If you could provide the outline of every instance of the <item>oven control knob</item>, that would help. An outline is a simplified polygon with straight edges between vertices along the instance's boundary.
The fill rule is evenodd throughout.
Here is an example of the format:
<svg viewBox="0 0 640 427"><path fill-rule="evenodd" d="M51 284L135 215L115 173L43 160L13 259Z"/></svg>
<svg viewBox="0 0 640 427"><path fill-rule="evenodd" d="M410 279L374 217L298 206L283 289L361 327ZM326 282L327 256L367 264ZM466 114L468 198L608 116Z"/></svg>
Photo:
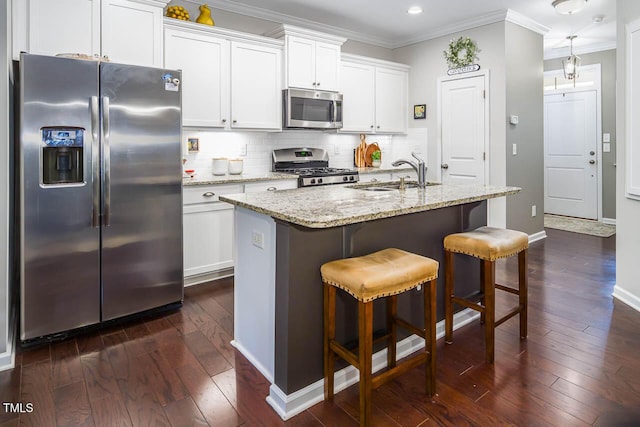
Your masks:
<svg viewBox="0 0 640 427"><path fill-rule="evenodd" d="M316 180L312 178L310 181L311 184L315 184L316 182Z"/></svg>
<svg viewBox="0 0 640 427"><path fill-rule="evenodd" d="M348 177L346 176L344 176L343 179L343 181L348 181Z"/></svg>
<svg viewBox="0 0 640 427"><path fill-rule="evenodd" d="M349 179L350 181L354 181L354 176L350 176Z"/></svg>
<svg viewBox="0 0 640 427"><path fill-rule="evenodd" d="M323 181L323 179L322 178L318 178L317 180L318 184L322 183Z"/></svg>

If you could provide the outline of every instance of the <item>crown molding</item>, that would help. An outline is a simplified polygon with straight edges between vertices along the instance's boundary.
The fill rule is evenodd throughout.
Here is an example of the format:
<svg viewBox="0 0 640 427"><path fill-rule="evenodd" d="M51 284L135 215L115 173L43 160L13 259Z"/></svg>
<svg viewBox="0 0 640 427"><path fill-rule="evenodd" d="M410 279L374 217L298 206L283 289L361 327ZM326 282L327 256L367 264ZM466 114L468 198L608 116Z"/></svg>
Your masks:
<svg viewBox="0 0 640 427"><path fill-rule="evenodd" d="M577 55L586 54L609 50L616 49L616 41L606 42L596 43L584 46L578 47L573 47L573 53ZM567 57L570 55L570 46L554 49L544 51L543 59L546 60Z"/></svg>
<svg viewBox="0 0 640 427"><path fill-rule="evenodd" d="M343 53L341 55L341 60L343 61L365 65L374 66L381 66L386 68L393 69L401 71L408 71L412 68L410 65L394 62L368 57L353 54Z"/></svg>
<svg viewBox="0 0 640 427"><path fill-rule="evenodd" d="M511 9L507 9L505 21L515 24L544 36L546 34L552 29L536 21Z"/></svg>
<svg viewBox="0 0 640 427"><path fill-rule="evenodd" d="M286 24L282 24L272 30L264 33L264 36L276 38L278 39L283 38L287 35L293 36L304 37L320 40L329 43L341 45L347 40L346 38L312 30L305 28L298 27Z"/></svg>

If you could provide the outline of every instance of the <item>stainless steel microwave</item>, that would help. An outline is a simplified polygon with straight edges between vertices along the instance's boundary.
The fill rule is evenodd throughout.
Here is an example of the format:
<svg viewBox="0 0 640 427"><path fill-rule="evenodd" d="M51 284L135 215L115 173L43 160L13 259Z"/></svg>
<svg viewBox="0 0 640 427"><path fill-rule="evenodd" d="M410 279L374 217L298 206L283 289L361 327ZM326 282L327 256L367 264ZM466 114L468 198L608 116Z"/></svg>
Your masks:
<svg viewBox="0 0 640 427"><path fill-rule="evenodd" d="M312 90L298 89L285 89L283 92L283 127L291 129L299 128L316 129L337 129L342 128L342 103L343 95L339 93Z"/></svg>

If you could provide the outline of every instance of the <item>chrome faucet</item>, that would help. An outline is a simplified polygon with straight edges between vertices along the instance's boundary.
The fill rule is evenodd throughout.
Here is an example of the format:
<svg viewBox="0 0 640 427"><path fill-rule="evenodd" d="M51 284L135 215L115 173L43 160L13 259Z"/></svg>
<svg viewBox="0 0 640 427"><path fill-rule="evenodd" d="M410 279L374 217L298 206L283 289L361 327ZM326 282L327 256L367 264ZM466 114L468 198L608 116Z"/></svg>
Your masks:
<svg viewBox="0 0 640 427"><path fill-rule="evenodd" d="M411 154L416 161L401 159L397 160L392 163L392 166L396 167L401 165L406 164L412 167L416 172L418 176L418 186L422 188L426 187L426 176L427 168L425 162L413 152Z"/></svg>

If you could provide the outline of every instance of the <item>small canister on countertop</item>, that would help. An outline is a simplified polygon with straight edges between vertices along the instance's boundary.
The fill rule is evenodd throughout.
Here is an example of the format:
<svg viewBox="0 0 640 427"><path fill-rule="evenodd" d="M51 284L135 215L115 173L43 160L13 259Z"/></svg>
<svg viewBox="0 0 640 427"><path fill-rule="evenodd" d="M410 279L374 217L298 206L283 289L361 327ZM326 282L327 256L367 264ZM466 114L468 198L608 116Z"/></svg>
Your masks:
<svg viewBox="0 0 640 427"><path fill-rule="evenodd" d="M230 175L237 175L242 174L243 170L243 160L241 159L230 159L229 161L228 170Z"/></svg>
<svg viewBox="0 0 640 427"><path fill-rule="evenodd" d="M212 174L215 175L226 175L228 168L228 159L223 157L218 157L220 158L213 158L212 161Z"/></svg>

